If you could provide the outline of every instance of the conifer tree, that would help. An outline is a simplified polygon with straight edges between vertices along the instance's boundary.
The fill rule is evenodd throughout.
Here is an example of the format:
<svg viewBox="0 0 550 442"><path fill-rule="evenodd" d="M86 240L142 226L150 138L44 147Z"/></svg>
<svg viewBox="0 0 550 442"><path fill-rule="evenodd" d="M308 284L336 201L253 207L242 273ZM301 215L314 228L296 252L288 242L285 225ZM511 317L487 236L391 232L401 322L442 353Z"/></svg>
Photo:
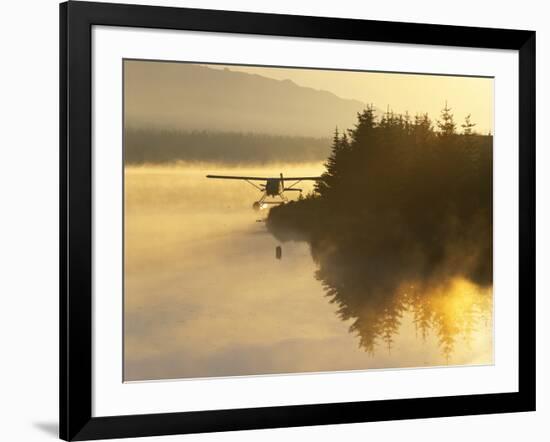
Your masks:
<svg viewBox="0 0 550 442"><path fill-rule="evenodd" d="M339 177L339 165L342 159L341 160L343 145L339 132L338 127L336 127L334 132L332 145L331 146L331 152L325 164L326 170L323 175L323 180L318 181L315 186L315 191L322 195L326 195L329 191L330 188L334 187Z"/></svg>
<svg viewBox="0 0 550 442"><path fill-rule="evenodd" d="M403 120L404 127L408 135L410 133L411 125L412 125L411 120L411 118L408 111L406 111L404 115Z"/></svg>
<svg viewBox="0 0 550 442"><path fill-rule="evenodd" d="M412 128L412 133L414 134L414 138L417 145L426 143L428 139L432 137L433 133L432 123L427 113L420 115L419 114L415 115L414 122Z"/></svg>
<svg viewBox="0 0 550 442"><path fill-rule="evenodd" d="M449 136L455 134L456 127L453 116L451 107L450 109L445 101L445 106L441 113L441 119L437 121L437 125L439 129L440 136Z"/></svg>
<svg viewBox="0 0 550 442"><path fill-rule="evenodd" d="M472 135L474 134L473 129L476 125L476 124L471 122L471 114L468 114L465 118L465 122L461 126L463 129L463 134L467 136Z"/></svg>
<svg viewBox="0 0 550 442"><path fill-rule="evenodd" d="M370 132L376 125L376 119L373 105L368 105L367 108L357 114L357 122L354 129L349 132L352 142L362 142L367 137Z"/></svg>

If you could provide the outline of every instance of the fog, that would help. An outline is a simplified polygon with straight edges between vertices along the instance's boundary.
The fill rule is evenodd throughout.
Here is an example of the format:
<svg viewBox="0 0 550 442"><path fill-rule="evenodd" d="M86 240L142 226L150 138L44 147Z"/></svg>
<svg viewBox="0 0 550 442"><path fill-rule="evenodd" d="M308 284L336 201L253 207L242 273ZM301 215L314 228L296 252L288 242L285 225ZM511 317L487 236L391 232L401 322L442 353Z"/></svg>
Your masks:
<svg viewBox="0 0 550 442"><path fill-rule="evenodd" d="M210 164L179 164L170 166L134 166L126 168L125 181L125 381L177 378L223 376L427 366L451 364L492 364L492 341L491 306L480 308L474 297L463 297L465 281L458 281L444 293L433 293L433 303L440 303L456 322L447 325L455 330L453 351L451 355L445 353L437 333L429 328L419 331L417 320L412 311L402 311L390 349L385 341L377 343L372 351L366 351L350 320L343 318L316 276L317 267L305 242L279 243L266 229L262 220L267 212L253 212L251 205L259 196L259 191L244 182L208 180L205 174L287 175L318 175L323 169L323 164L313 164L227 167ZM462 313L473 310L475 314L465 329ZM282 260L275 259L275 247L282 245ZM476 287L468 287L468 293L475 293ZM307 192L309 184L302 186Z"/></svg>
<svg viewBox="0 0 550 442"><path fill-rule="evenodd" d="M216 162L228 165L249 164L270 164L276 162L305 162L322 161L327 158L330 153L330 139L324 138L286 136L252 133L198 131L160 130L149 128L142 129L126 128L124 135L125 163L131 165L150 163L165 164L179 161L194 162Z"/></svg>

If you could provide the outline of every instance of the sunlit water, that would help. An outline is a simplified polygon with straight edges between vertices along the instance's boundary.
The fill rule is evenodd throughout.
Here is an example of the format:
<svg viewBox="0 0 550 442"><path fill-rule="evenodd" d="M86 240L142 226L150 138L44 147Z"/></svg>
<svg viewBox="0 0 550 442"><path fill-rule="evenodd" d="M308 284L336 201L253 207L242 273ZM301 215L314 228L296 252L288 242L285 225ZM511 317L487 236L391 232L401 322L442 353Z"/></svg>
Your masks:
<svg viewBox="0 0 550 442"><path fill-rule="evenodd" d="M419 330L418 321L410 308L402 312L391 340L377 342L372 352L360 346L360 338L350 327L353 321L340 319L335 303L330 303L321 284L315 277L316 266L306 242L279 243L267 230L262 220L268 213L252 211L252 203L259 198L259 192L245 182L208 180L206 173L271 176L286 175L318 175L324 168L319 164L227 168L214 165L181 165L175 166L143 166L127 167L125 177L125 381L139 380L386 368L492 363L492 306L481 307L471 299L472 288L464 281L456 281L450 293L433 293L433 302L439 312L446 312L442 328L453 330L452 352L446 351L441 332L432 327ZM275 249L282 245L282 259L277 259ZM469 321L465 326L464 317L467 312ZM311 184L300 185L307 191Z"/></svg>

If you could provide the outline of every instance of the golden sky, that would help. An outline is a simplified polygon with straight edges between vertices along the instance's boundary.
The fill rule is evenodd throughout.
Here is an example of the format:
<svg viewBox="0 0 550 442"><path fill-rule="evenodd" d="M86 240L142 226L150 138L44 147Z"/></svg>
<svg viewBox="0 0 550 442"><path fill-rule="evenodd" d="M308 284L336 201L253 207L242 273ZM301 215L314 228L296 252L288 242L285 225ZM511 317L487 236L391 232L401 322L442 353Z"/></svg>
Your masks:
<svg viewBox="0 0 550 442"><path fill-rule="evenodd" d="M380 113L386 111L388 105L394 112L403 113L407 110L411 115L427 112L433 120L437 119L446 101L453 112L458 126L462 124L466 115L471 114L472 121L476 123L475 130L481 133L493 132L493 78L468 77L393 73L344 71L313 69L259 67L245 66L207 65L210 67L250 73L279 80L289 79L298 85L331 92L342 98L358 100L368 104L373 103Z"/></svg>

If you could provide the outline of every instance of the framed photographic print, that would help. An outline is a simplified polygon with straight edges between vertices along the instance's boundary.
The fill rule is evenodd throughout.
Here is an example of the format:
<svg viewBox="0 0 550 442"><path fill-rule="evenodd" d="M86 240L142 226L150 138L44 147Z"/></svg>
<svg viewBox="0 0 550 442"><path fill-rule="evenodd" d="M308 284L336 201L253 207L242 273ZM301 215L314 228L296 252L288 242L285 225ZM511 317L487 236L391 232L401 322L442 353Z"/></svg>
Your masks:
<svg viewBox="0 0 550 442"><path fill-rule="evenodd" d="M527 31L67 1L60 6L60 204L61 212L60 319L60 438L78 440L344 423L535 410L535 32Z"/></svg>

